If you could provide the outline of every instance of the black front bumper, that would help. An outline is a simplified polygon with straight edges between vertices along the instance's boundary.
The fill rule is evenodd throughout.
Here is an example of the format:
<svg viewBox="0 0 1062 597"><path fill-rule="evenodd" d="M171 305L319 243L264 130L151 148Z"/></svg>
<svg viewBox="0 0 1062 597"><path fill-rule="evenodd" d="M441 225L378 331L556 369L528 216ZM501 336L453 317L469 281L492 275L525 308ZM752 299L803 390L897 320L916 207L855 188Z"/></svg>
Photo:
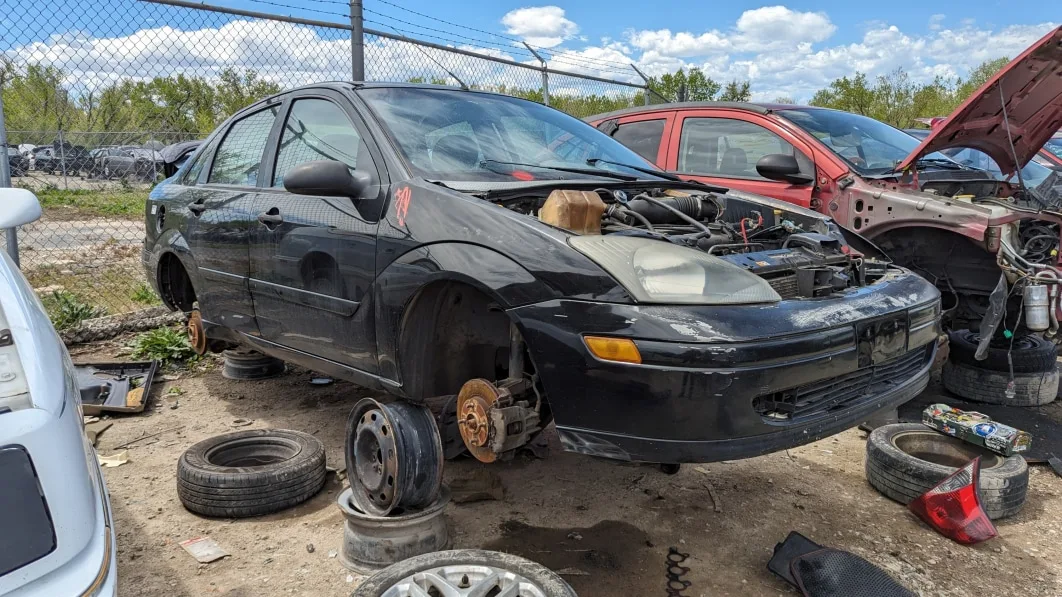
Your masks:
<svg viewBox="0 0 1062 597"><path fill-rule="evenodd" d="M939 303L939 293L927 282L911 274L899 274L886 281L836 297L762 305L719 307L691 306L643 306L556 300L511 310L521 328L546 391L564 447L570 451L625 460L660 462L703 462L750 457L812 442L856 425L877 411L907 402L926 387L940 329L938 317L924 319L925 307ZM633 338L643 358L640 365L603 361L590 354L582 340L584 334Z"/></svg>

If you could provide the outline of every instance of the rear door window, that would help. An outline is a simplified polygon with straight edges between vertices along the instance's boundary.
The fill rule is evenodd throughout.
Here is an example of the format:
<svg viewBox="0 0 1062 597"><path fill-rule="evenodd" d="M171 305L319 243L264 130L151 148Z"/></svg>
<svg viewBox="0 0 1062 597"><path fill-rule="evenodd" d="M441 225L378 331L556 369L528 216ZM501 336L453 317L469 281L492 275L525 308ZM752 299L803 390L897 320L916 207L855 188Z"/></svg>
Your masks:
<svg viewBox="0 0 1062 597"><path fill-rule="evenodd" d="M659 154L659 150L665 127L666 119L654 119L623 123L619 124L612 137L637 153L648 161L655 163Z"/></svg>
<svg viewBox="0 0 1062 597"><path fill-rule="evenodd" d="M279 108L275 106L246 117L232 124L217 150L207 183L242 186L256 186L264 151Z"/></svg>

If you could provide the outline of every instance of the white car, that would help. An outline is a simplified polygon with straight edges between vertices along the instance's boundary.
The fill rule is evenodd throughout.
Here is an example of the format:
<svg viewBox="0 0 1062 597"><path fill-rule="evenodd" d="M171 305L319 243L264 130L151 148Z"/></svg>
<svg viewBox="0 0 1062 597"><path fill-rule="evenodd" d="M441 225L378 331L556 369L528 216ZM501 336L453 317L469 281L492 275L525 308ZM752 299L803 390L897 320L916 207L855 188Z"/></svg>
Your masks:
<svg viewBox="0 0 1062 597"><path fill-rule="evenodd" d="M93 446L84 434L80 395L72 360L31 287L6 253L0 251L0 452L0 596L114 596L117 590L115 535L111 507ZM29 223L40 217L41 208L34 194L24 189L1 188L0 193L0 229Z"/></svg>

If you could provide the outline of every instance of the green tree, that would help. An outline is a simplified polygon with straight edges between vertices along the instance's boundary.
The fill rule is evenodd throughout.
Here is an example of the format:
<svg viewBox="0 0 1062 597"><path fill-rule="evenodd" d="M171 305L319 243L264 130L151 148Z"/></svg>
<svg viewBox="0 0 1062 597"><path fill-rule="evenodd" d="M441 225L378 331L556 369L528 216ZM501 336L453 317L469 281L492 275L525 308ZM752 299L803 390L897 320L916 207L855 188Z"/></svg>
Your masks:
<svg viewBox="0 0 1062 597"><path fill-rule="evenodd" d="M713 101L722 88L720 84L704 74L702 69L693 69L687 74L685 70L681 68L674 73L667 73L658 78L654 77L650 78L649 86L655 92L670 102L679 101Z"/></svg>
<svg viewBox="0 0 1062 597"><path fill-rule="evenodd" d="M720 101L746 102L751 100L751 85L750 81L740 81L733 80L727 83L722 93L719 97Z"/></svg>

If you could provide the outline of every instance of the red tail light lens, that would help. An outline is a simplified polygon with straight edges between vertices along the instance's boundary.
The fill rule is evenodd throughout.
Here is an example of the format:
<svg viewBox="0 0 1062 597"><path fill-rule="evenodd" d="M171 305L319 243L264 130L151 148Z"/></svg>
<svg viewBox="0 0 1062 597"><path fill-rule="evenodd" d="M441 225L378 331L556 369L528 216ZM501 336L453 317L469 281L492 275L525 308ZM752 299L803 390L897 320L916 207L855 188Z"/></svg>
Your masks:
<svg viewBox="0 0 1062 597"><path fill-rule="evenodd" d="M980 457L978 457L908 505L909 509L924 521L946 537L963 544L974 544L997 536L997 530L982 508L978 491Z"/></svg>

